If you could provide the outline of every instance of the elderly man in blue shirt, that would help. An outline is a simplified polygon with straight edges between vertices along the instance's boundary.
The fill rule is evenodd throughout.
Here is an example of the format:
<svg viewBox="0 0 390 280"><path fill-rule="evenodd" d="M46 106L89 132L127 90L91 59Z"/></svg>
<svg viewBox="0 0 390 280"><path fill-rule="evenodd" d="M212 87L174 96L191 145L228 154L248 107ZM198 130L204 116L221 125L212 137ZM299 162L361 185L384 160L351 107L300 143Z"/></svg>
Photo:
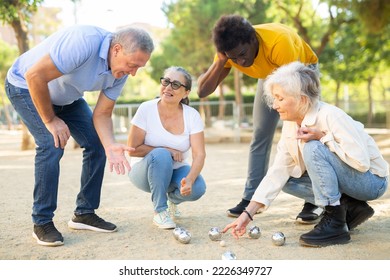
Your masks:
<svg viewBox="0 0 390 280"><path fill-rule="evenodd" d="M153 41L146 31L136 28L125 28L114 33L92 26L75 25L69 28L56 32L39 44L19 57L8 71L5 85L7 96L34 138L36 144L34 197L32 216L33 226L33 236L41 246L63 246L63 235L54 227L53 218L56 210L61 157L71 135L83 149L83 157L80 192L77 196L74 214L68 225L72 229L112 232L118 230L115 224L106 221L95 214L95 210L99 207L101 190L106 160L108 160L110 170L123 175L126 171L131 169L124 153L133 149L115 141L111 116L116 100L119 96L129 75L135 76L138 69L146 64L154 49ZM93 113L83 98L84 91L101 91Z"/></svg>

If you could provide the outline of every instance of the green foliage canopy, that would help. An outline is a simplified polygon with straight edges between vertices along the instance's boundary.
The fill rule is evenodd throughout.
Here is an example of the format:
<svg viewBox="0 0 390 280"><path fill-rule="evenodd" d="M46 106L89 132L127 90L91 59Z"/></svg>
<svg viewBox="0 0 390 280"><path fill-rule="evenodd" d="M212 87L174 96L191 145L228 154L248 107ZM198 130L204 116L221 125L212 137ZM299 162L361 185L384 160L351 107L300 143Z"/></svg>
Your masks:
<svg viewBox="0 0 390 280"><path fill-rule="evenodd" d="M36 13L38 6L45 0L0 0L0 20L4 23L10 23L20 18L20 15L24 15L24 19L28 20L35 11Z"/></svg>

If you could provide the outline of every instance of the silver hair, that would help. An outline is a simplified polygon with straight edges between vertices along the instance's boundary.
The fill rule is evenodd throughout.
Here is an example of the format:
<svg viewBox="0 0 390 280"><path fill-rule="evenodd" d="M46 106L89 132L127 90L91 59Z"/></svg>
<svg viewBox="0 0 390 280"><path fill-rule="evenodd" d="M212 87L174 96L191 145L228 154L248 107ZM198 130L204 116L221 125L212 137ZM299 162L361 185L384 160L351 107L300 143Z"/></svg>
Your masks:
<svg viewBox="0 0 390 280"><path fill-rule="evenodd" d="M131 27L127 27L122 29L121 29L113 34L113 38L111 42L111 46L116 44L120 44L123 48L123 49L126 54L130 54L135 52L140 51L150 54L154 51L154 44L152 39L148 33L144 30L139 28Z"/></svg>
<svg viewBox="0 0 390 280"><path fill-rule="evenodd" d="M318 70L314 70L310 67L300 62L294 62L281 66L268 76L264 84L264 98L268 106L272 108L274 100L272 93L273 86L276 85L281 86L285 93L299 100L301 96L305 96L308 102L301 108L300 112L305 113L320 100L321 90Z"/></svg>

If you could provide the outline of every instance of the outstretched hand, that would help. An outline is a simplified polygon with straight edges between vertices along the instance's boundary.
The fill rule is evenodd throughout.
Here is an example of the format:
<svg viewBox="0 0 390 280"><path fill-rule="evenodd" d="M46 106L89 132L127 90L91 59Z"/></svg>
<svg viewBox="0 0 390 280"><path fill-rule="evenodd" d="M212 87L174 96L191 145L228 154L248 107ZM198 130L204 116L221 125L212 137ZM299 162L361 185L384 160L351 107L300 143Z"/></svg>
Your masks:
<svg viewBox="0 0 390 280"><path fill-rule="evenodd" d="M222 231L224 233L225 233L230 229L232 229L232 235L237 239L246 233L246 227L250 221L246 214L244 213L243 213L234 221L226 226Z"/></svg>
<svg viewBox="0 0 390 280"><path fill-rule="evenodd" d="M126 168L129 172L131 169L130 165L127 159L126 160L125 152L130 152L135 150L135 149L120 143L114 143L108 147L108 150L106 151L107 157L109 164L110 172L113 172L114 169L117 174L125 174Z"/></svg>

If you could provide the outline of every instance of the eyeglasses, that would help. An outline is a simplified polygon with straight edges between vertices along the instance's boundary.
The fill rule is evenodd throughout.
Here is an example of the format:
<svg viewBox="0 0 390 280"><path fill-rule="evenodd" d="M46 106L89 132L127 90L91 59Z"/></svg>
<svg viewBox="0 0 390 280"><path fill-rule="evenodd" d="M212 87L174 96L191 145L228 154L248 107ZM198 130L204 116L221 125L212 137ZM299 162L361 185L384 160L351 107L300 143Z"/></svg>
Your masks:
<svg viewBox="0 0 390 280"><path fill-rule="evenodd" d="M181 87L183 87L187 89L187 86L177 81L170 81L170 79L162 77L160 79L161 86L162 85L166 87L170 84L171 84L172 89L176 90L180 88Z"/></svg>

